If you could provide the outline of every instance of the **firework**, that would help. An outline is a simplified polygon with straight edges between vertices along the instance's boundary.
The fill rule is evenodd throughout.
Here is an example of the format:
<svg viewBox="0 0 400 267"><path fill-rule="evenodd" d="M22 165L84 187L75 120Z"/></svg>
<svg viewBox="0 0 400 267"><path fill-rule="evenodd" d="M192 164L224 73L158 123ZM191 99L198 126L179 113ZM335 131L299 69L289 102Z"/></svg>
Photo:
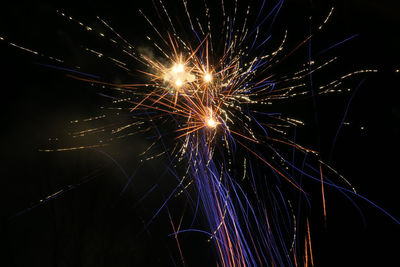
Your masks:
<svg viewBox="0 0 400 267"><path fill-rule="evenodd" d="M295 207L307 206L308 194L302 183L302 178L306 177L320 184L321 203L325 221L327 217L325 191L326 186L334 187L342 192L360 197L350 183L321 158L318 151L298 144L295 139L296 129L305 124L302 120L286 116L274 108L277 103L287 103L300 98L313 98L318 95L345 91L344 81L357 74L377 72L373 69L355 71L316 86L312 84L312 75L336 61L336 57L328 58L315 62L311 57L286 73L274 71L300 49L306 46L314 34L321 31L333 12L333 8L319 24L295 46L287 47L288 31L283 31L278 45L269 45L271 35L264 32L266 25L272 25L284 2L278 1L267 8L264 1L260 6L243 5L235 0L229 10L223 0L215 11L206 4L204 20L199 19L190 12L189 2L179 2L183 15L179 18L170 15L162 0L155 7L157 18L152 20L145 11L138 11L154 33L145 37L149 43L148 47L141 47L131 44L119 34L103 19L97 18L108 32L100 32L61 11L56 11L62 16L120 50L118 57L85 46L85 52L106 60L121 71L139 74L139 80L125 83L114 83L74 69L61 69L73 73L70 77L109 90L105 96L111 99L113 105L108 109L131 115L132 123L122 125L118 123L74 132L73 136L78 138L108 131L112 136L94 144L46 151L58 151L100 147L118 138L125 138L138 133L146 135L156 133L158 139L141 154L146 160L165 156L180 175L179 183L166 200L187 192L189 187L194 187L199 203L192 203L194 208L199 204L208 224L204 229L184 228L170 216L173 233L179 247L179 236L189 232L203 233L213 246L218 256L218 266L314 266L310 225L307 216L298 216L299 212ZM64 61L8 42L13 46L60 63ZM302 160L300 165L290 158L293 153L300 153ZM162 144L164 152L151 155L153 147ZM336 186L331 177L339 180L344 186ZM220 17L220 23L212 23L214 16ZM105 116L97 116L86 120L101 120ZM135 60L133 69L127 60ZM154 216L146 225L150 224L158 212ZM59 191L49 199L63 192ZM184 257L181 251L181 258L184 263ZM166 206L166 201L160 209Z"/></svg>

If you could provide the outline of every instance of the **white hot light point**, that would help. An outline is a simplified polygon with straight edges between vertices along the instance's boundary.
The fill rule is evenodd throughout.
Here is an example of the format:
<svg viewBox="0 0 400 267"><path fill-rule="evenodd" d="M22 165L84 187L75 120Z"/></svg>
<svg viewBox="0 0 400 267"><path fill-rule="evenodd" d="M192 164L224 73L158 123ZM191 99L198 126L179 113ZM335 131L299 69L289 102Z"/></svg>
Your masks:
<svg viewBox="0 0 400 267"><path fill-rule="evenodd" d="M177 79L175 83L177 87L178 85L178 87L182 86L182 81L179 79Z"/></svg>
<svg viewBox="0 0 400 267"><path fill-rule="evenodd" d="M212 78L210 74L207 73L204 77L204 79L206 82L210 82Z"/></svg>
<svg viewBox="0 0 400 267"><path fill-rule="evenodd" d="M216 127L218 123L217 122L213 117L209 117L208 119L207 117L206 124L209 128L214 128Z"/></svg>
<svg viewBox="0 0 400 267"><path fill-rule="evenodd" d="M184 66L182 64L178 64L174 66L174 72L177 73L185 71L184 70Z"/></svg>

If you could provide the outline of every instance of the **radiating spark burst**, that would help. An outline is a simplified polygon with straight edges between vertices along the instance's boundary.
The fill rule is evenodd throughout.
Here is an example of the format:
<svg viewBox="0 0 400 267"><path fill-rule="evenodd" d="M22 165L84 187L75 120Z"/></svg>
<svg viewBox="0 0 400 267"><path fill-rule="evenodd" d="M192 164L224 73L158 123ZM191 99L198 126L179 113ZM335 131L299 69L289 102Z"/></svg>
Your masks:
<svg viewBox="0 0 400 267"><path fill-rule="evenodd" d="M273 23L283 3L279 0L268 11L263 3L259 8L248 5L242 12L238 9L239 1L233 1L233 10L228 10L225 3L221 2L221 25L211 24L211 16L218 12L211 12L205 2L205 21L201 20L189 12L188 1L182 0L185 18L172 17L162 0L155 6L160 22L161 28L140 9L141 14L151 27L155 36L146 36L157 56L131 44L102 19L97 18L107 28L107 32L97 32L92 28L58 10L60 15L80 25L85 31L92 32L120 49L120 55L109 55L86 46L85 51L103 59L123 71L132 71L127 59L134 59L143 66L138 71L142 76L140 82L119 84L101 80L72 69L68 70L80 75L70 77L112 90L106 97L112 99L113 106L104 108L131 114L133 122L126 125L109 125L73 132L72 137L81 137L107 131L111 131L111 137L92 145L55 149L59 151L102 146L118 138L125 138L134 134L156 132L159 137L141 154L147 159L165 156L175 165L186 166L179 184L171 195L180 195L190 186L195 186L208 226L206 230L189 228L182 231L183 216L177 228L171 215L170 222L179 248L179 235L188 232L206 232L208 240L214 243L218 256L218 264L222 266L306 266L315 264L312 254L310 224L308 218L297 218L292 203L309 198L299 178L305 176L320 183L324 217L326 217L324 186L336 187L343 192L359 196L349 182L321 159L318 151L297 144L292 132L305 123L298 119L289 117L277 112L264 112L273 108L273 104L299 97L312 97L316 95L343 91L345 87L344 81L357 74L376 72L372 69L355 71L314 87L310 86L311 75L336 61L336 57L324 59L310 59L299 65L298 70L275 74L274 69L307 43L314 34L307 36L294 47L285 47L288 31L283 33L281 44L271 49L267 42L271 36L261 37L264 22ZM162 153L150 155L152 148L173 131L175 143ZM10 42L12 46L59 63L63 61ZM300 165L295 163L288 155L300 152L304 162ZM332 14L333 8L314 31L321 31ZM338 177L346 186L340 187L331 182L330 176ZM106 114L86 119L89 121L105 119ZM286 190L297 195L292 199L287 199ZM243 172L242 180L235 176L236 172ZM184 257L180 250L181 261ZM306 231L299 231L302 226Z"/></svg>

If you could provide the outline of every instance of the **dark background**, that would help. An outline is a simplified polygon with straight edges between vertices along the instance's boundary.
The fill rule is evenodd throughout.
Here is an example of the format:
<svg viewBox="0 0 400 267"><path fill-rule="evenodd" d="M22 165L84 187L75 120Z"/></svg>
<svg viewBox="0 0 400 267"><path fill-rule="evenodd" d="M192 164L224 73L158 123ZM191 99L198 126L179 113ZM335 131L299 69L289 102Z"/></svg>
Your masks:
<svg viewBox="0 0 400 267"><path fill-rule="evenodd" d="M95 150L89 150L57 153L44 153L37 150L75 144L61 141L71 129L69 121L102 113L98 109L105 101L96 95L95 89L65 76L64 72L36 65L47 61L0 42L1 86L1 193L1 266L173 266L174 259L180 267L175 241L166 235L172 232L165 208L148 228L144 226L156 212L176 183L175 178L162 174L165 167L161 161L154 161L141 167L127 190L120 194L128 180L121 170L104 154ZM349 126L344 127L337 140L331 163L355 185L359 193L381 206L396 218L400 218L400 210L398 206L397 168L400 109L392 95L399 85L393 69L400 69L398 4L369 0L335 1L291 1L286 3L276 24L295 29L294 36L304 37L307 33L306 15L312 13L322 19L333 3L336 8L334 15L314 47L322 48L360 32L359 37L329 52L342 58L342 63L331 72L339 75L355 69L378 68L380 73L360 77L366 79L354 98L348 114ZM141 6L150 10L150 3L128 4L116 1L87 1L65 4L34 3L23 1L2 6L0 14L0 36L23 46L61 57L81 66L83 71L91 73L102 72L118 80L120 74L101 70L95 61L81 57L80 45L85 42L89 35L55 13L55 9L61 8L68 14L88 24L94 23L97 14L111 23L116 30L128 39L137 41L137 36L143 36L142 20L138 20L137 7ZM366 220L366 227L359 214L349 201L333 190L327 190L327 227L323 226L322 212L318 206L313 210L311 219L314 254L316 266L396 266L400 227L377 209L362 201L358 201ZM315 144L315 130L303 132L305 142L320 148L326 158L350 94L321 98L318 107L320 120L318 145ZM204 237L194 234L180 237L188 266L213 266L215 261ZM112 155L129 175L138 167L139 159L135 156L149 141L138 137L127 142L117 143L103 150ZM178 198L168 205L176 221L184 207ZM60 190L65 192L40 205L40 200ZM156 183L156 188L146 195Z"/></svg>

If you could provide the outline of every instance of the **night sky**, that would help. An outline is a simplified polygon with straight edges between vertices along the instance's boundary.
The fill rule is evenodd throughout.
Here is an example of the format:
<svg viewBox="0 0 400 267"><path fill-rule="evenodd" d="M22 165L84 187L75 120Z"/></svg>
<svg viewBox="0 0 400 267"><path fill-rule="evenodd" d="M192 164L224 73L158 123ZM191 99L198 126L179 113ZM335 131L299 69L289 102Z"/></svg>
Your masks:
<svg viewBox="0 0 400 267"><path fill-rule="evenodd" d="M45 153L38 150L73 145L66 134L73 130L69 121L93 116L102 112L99 108L106 102L93 88L84 83L67 77L65 72L41 66L50 62L0 42L1 86L1 187L1 266L175 266L181 266L174 238L167 236L173 232L169 223L167 209L177 216L185 209L189 217L192 212L178 198L171 201L146 229L145 225L157 211L176 184L176 179L165 173L165 161L156 160L143 164L125 191L121 193L128 180L123 172L132 174L140 163L137 155L151 142L140 136L114 143L101 150L112 156L124 170L119 169L110 158L98 150ZM325 30L315 41L315 49L323 48L359 32L359 37L328 52L341 58L339 64L320 75L317 79L329 79L353 70L376 67L381 72L353 79L348 85L353 88L365 77L364 82L354 97L346 121L352 123L341 130L330 163L351 182L361 194L382 207L400 220L397 180L398 176L398 147L400 128L400 108L392 94L398 87L399 73L395 74L393 69L400 69L399 4L386 5L381 1L345 0L333 2L337 10ZM82 44L101 47L102 43L57 14L55 10L60 9L86 23L96 25L96 15L109 21L115 30L129 40L139 43L146 32L137 9L151 10L151 3L126 4L121 1L83 1L66 4L20 2L0 6L0 35L22 46L67 59L68 63L82 66L82 71L110 78L115 82L128 79L128 75L108 69L94 59L83 55ZM335 190L329 189L326 194L328 223L324 226L320 199L317 191L311 216L313 248L316 266L395 266L398 261L400 227L380 211L360 199L356 201L365 217L366 225L358 212L350 202ZM306 144L320 149L323 157L328 157L333 138L345 111L351 93L320 97L318 104L319 128L299 130L299 138ZM276 24L276 32L282 32L279 27L287 27L293 36L288 44L294 44L308 33L307 17L311 12L318 18L323 18L332 5L326 1L291 0L286 3ZM188 266L215 266L215 257L212 247L202 235L183 235L180 239ZM299 116L314 116L299 104L283 108L292 115L300 110ZM41 205L40 200L61 190L65 192ZM306 60L306 54L294 55L294 60Z"/></svg>

